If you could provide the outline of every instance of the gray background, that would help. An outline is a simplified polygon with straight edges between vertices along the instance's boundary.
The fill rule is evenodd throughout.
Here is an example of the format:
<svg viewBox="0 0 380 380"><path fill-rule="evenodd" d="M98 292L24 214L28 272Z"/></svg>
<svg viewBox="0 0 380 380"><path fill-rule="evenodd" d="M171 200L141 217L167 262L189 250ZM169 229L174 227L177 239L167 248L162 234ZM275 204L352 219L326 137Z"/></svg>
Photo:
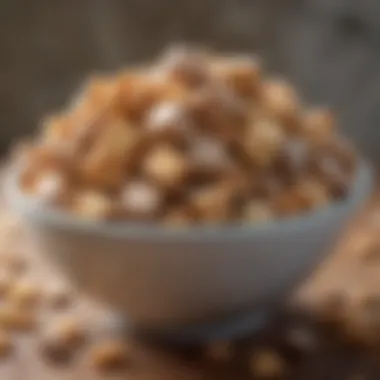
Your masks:
<svg viewBox="0 0 380 380"><path fill-rule="evenodd" d="M380 92L380 2L376 0L121 0L70 0L62 1L40 0L4 0L0 4L0 149L4 150L19 136L32 132L41 116L62 106L69 95L89 73L117 68L129 62L147 59L156 54L166 45L176 41L183 41L210 45L223 50L256 51L265 56L268 69L289 75L299 87L305 99L321 104L331 104L339 111L344 129L354 138L365 153L380 162L377 146Z"/></svg>

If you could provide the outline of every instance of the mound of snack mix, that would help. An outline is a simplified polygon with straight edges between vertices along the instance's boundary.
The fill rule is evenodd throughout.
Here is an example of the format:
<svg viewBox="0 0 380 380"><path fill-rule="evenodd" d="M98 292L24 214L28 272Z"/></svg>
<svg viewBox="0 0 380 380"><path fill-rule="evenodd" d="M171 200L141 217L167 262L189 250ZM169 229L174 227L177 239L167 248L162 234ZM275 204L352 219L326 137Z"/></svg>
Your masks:
<svg viewBox="0 0 380 380"><path fill-rule="evenodd" d="M356 159L354 150L338 132L334 116L330 110L306 106L292 86L281 78L264 76L258 58L247 56L222 56L206 51L177 48L168 50L161 58L149 65L128 69L111 75L95 77L88 82L67 109L46 119L38 136L22 155L21 187L24 192L55 207L63 209L81 218L103 220L118 220L157 223L173 226L184 226L197 224L258 223L309 212L345 198L355 173Z"/></svg>

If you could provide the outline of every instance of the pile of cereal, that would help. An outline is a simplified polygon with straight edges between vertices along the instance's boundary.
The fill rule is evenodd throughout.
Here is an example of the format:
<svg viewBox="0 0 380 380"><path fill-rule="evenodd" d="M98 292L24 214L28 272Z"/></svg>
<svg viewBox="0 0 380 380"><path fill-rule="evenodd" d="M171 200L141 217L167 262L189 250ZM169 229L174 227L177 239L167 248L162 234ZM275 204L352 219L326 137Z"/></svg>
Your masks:
<svg viewBox="0 0 380 380"><path fill-rule="evenodd" d="M26 152L21 181L23 191L83 218L102 220L116 220L158 222L172 226L184 226L193 224L239 222L262 222L277 218L308 212L334 201L344 199L354 175L356 158L352 148L337 132L334 117L326 108L306 108L292 86L282 79L263 76L258 60L248 56L218 56L210 52L179 48L171 49L152 65L129 69L113 75L92 78L67 110L50 118L43 123L42 132Z"/></svg>

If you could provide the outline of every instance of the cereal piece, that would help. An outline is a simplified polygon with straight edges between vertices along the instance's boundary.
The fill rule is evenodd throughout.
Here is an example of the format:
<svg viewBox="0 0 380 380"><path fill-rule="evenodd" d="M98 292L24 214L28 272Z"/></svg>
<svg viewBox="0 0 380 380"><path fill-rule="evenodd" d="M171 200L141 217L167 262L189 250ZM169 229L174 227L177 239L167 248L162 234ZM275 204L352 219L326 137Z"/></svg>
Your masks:
<svg viewBox="0 0 380 380"><path fill-rule="evenodd" d="M93 120L98 118L106 112L111 111L113 112L117 110L119 90L119 86L116 78L109 76L98 76L89 79L85 84L82 91L81 91L74 97L70 107L76 121L75 126L79 129L84 125L90 124Z"/></svg>
<svg viewBox="0 0 380 380"><path fill-rule="evenodd" d="M185 179L188 172L188 164L185 158L181 153L166 145L154 147L148 154L143 163L143 169L145 174L160 185L169 188L175 188L181 185Z"/></svg>
<svg viewBox="0 0 380 380"><path fill-rule="evenodd" d="M252 375L257 376L264 379L273 379L281 377L285 373L286 369L286 364L284 361L275 351L263 349L259 351L254 352L251 358L250 364L250 368Z"/></svg>
<svg viewBox="0 0 380 380"><path fill-rule="evenodd" d="M213 135L224 142L231 142L242 136L244 127L247 120L246 110L243 104L232 94L222 88L216 87L205 89L195 93L188 99L187 104L188 113L196 129Z"/></svg>
<svg viewBox="0 0 380 380"><path fill-rule="evenodd" d="M287 185L292 185L296 182L298 178L302 177L309 172L310 158L310 152L308 143L300 138L295 138L285 140L281 148L281 150L274 164L274 175L282 182Z"/></svg>
<svg viewBox="0 0 380 380"><path fill-rule="evenodd" d="M182 84L191 89L200 87L206 83L209 77L209 66L207 61L205 55L198 51L190 50L183 47L175 47L166 52L163 59L163 67L166 71L171 79L176 82Z"/></svg>
<svg viewBox="0 0 380 380"><path fill-rule="evenodd" d="M110 199L106 196L101 193L89 190L83 191L76 195L73 204L72 208L76 215L86 219L99 220L107 219L112 216L113 210L113 205Z"/></svg>
<svg viewBox="0 0 380 380"><path fill-rule="evenodd" d="M188 207L179 207L171 209L168 210L165 215L163 219L163 223L167 226L171 228L182 228L187 227L192 224L194 220Z"/></svg>
<svg viewBox="0 0 380 380"><path fill-rule="evenodd" d="M10 304L6 304L1 306L0 311L0 325L2 328L26 332L32 330L35 326L36 322L35 318L34 313L28 310L18 308L14 305Z"/></svg>
<svg viewBox="0 0 380 380"><path fill-rule="evenodd" d="M232 198L231 189L223 184L218 184L203 188L192 193L190 203L194 210L200 222L205 223L223 222L228 220L232 213Z"/></svg>
<svg viewBox="0 0 380 380"><path fill-rule="evenodd" d="M274 219L274 215L273 211L268 203L261 201L254 200L249 202L244 208L244 219L249 222L256 223L263 223L268 222Z"/></svg>
<svg viewBox="0 0 380 380"><path fill-rule="evenodd" d="M147 129L153 132L157 132L157 133L170 131L173 132L179 132L183 133L186 129L188 125L188 120L186 120L186 114L182 106L177 102L170 101L166 101L158 104L151 109L147 115L146 126Z"/></svg>
<svg viewBox="0 0 380 380"><path fill-rule="evenodd" d="M275 213L279 216L289 216L294 215L300 212L300 211L304 212L304 202L297 193L293 187L289 189L285 190L280 193L273 199L272 206Z"/></svg>
<svg viewBox="0 0 380 380"><path fill-rule="evenodd" d="M266 108L270 115L285 123L286 127L291 131L297 128L297 123L294 122L297 118L299 110L299 102L298 97L293 88L289 84L282 80L273 79L268 81L263 84L262 93L264 107Z"/></svg>
<svg viewBox="0 0 380 380"><path fill-rule="evenodd" d="M279 153L284 142L284 136L282 131L278 124L269 120L260 120L248 128L247 134L243 142L245 148L247 153L255 163L261 166L266 166L272 163Z"/></svg>
<svg viewBox="0 0 380 380"><path fill-rule="evenodd" d="M92 347L90 354L90 359L93 366L97 369L101 371L111 371L124 369L128 363L128 351L125 343L120 341L114 340L109 341L101 342Z"/></svg>
<svg viewBox="0 0 380 380"><path fill-rule="evenodd" d="M330 110L324 109L314 109L307 112L303 121L304 125L303 125L305 137L311 141L320 143L329 140L333 134L335 130L335 121L334 116Z"/></svg>
<svg viewBox="0 0 380 380"><path fill-rule="evenodd" d="M42 201L50 203L57 203L62 202L67 192L67 185L65 180L62 174L54 171L46 171L48 172L43 172L36 177L32 190L34 195L38 197Z"/></svg>
<svg viewBox="0 0 380 380"><path fill-rule="evenodd" d="M80 172L84 180L93 186L105 188L116 188L121 185L125 178L127 161L134 160L135 149L138 147L138 136L131 126L120 120L114 120L107 124L99 133L93 145L85 155L80 168Z"/></svg>
<svg viewBox="0 0 380 380"><path fill-rule="evenodd" d="M51 144L58 149L60 145L65 144L69 144L70 140L74 137L75 129L74 130L75 125L67 114L57 114L59 115L54 115L47 118L43 121L42 128L43 128L41 137L43 141L47 144Z"/></svg>
<svg viewBox="0 0 380 380"><path fill-rule="evenodd" d="M199 136L193 140L192 145L189 152L189 158L191 165L195 170L205 172L220 172L227 169L231 165L231 161L229 157L226 149L223 144L219 141L217 139L205 136Z"/></svg>
<svg viewBox="0 0 380 380"><path fill-rule="evenodd" d="M9 296L9 300L17 309L33 308L40 302L42 290L33 282L29 281L19 281L10 289Z"/></svg>
<svg viewBox="0 0 380 380"><path fill-rule="evenodd" d="M232 358L234 354L234 348L232 343L227 341L216 341L210 343L206 345L204 352L205 357L213 361L222 362L230 361Z"/></svg>
<svg viewBox="0 0 380 380"><path fill-rule="evenodd" d="M120 98L122 113L128 120L138 124L144 120L151 107L158 102L165 101L177 101L183 98L184 91L180 86L172 81L157 80L151 76L144 74L129 73L129 72L120 77ZM162 79L162 76L157 78Z"/></svg>
<svg viewBox="0 0 380 380"><path fill-rule="evenodd" d="M300 204L303 210L310 210L318 207L322 207L326 205L329 201L329 195L326 187L318 181L311 179L305 179L300 181L296 187L295 191L299 199Z"/></svg>
<svg viewBox="0 0 380 380"><path fill-rule="evenodd" d="M156 217L162 204L162 196L157 188L146 182L138 181L130 182L123 188L121 195L121 203L124 211L134 219L150 219Z"/></svg>
<svg viewBox="0 0 380 380"><path fill-rule="evenodd" d="M261 73L261 69L259 61L253 57L241 56L234 56L236 57L225 58L216 62L212 67L218 77L222 80L237 94L243 99L248 100L252 99L256 95L259 88Z"/></svg>

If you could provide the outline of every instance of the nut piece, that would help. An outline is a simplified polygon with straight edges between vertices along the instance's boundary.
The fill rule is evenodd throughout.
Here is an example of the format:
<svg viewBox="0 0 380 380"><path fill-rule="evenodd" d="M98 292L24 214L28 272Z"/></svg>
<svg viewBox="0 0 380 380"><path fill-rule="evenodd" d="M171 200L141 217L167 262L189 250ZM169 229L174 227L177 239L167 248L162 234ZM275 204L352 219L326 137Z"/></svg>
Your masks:
<svg viewBox="0 0 380 380"><path fill-rule="evenodd" d="M285 374L286 366L284 360L275 352L271 350L262 350L253 353L250 363L250 367L252 375L257 376L264 379L271 379L278 378Z"/></svg>
<svg viewBox="0 0 380 380"><path fill-rule="evenodd" d="M1 329L0 332L0 358L4 358L9 356L14 347L11 336L5 330Z"/></svg>
<svg viewBox="0 0 380 380"><path fill-rule="evenodd" d="M185 179L188 172L188 164L183 154L168 146L163 145L153 148L148 154L144 161L143 166L144 173L150 178L155 181L160 185L167 188L176 188L180 186Z"/></svg>
<svg viewBox="0 0 380 380"><path fill-rule="evenodd" d="M109 218L112 214L113 210L113 206L111 200L106 196L100 193L95 191L88 190L78 193L74 198L72 207L76 215L86 219L101 220Z"/></svg>
<svg viewBox="0 0 380 380"><path fill-rule="evenodd" d="M128 351L124 342L119 341L115 340L101 342L93 346L91 350L90 355L92 365L97 369L101 371L115 371L123 369L127 366L128 362Z"/></svg>
<svg viewBox="0 0 380 380"><path fill-rule="evenodd" d="M255 123L248 128L246 136L243 143L247 153L254 163L265 167L272 163L281 150L281 148L285 141L285 137L279 125L275 122L263 119Z"/></svg>
<svg viewBox="0 0 380 380"><path fill-rule="evenodd" d="M133 219L152 219L157 215L162 203L162 197L159 190L153 186L145 182L139 181L129 182L122 191L121 196L121 200L122 206L126 213Z"/></svg>

